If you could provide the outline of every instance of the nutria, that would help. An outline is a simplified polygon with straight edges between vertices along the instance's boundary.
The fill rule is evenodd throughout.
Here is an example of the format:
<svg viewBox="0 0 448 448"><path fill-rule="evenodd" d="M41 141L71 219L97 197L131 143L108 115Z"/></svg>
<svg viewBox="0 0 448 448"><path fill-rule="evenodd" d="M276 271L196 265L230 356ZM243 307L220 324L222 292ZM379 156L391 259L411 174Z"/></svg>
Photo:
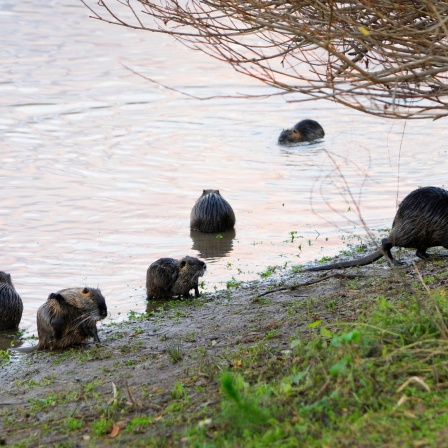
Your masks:
<svg viewBox="0 0 448 448"><path fill-rule="evenodd" d="M23 309L23 303L19 295L14 288L10 274L0 271L0 331L7 330L17 330L21 320Z"/></svg>
<svg viewBox="0 0 448 448"><path fill-rule="evenodd" d="M191 212L190 219L190 227L192 230L196 230L207 233L223 232L234 228L235 222L235 215L231 206L220 194L219 190L203 190L202 194L196 202Z"/></svg>
<svg viewBox="0 0 448 448"><path fill-rule="evenodd" d="M314 140L319 139L324 137L325 133L321 125L317 122L310 119L306 119L299 122L293 127L289 129L283 130L280 135L278 141L279 144L291 144L303 142L309 142Z"/></svg>
<svg viewBox="0 0 448 448"><path fill-rule="evenodd" d="M64 289L49 295L47 302L40 307L37 312L37 326L39 341L37 349L61 349L69 346L82 344L87 338L92 337L96 343L100 342L97 331L96 322L103 319L107 316L107 309L104 297L99 289L85 287L83 288L74 288Z"/></svg>
<svg viewBox="0 0 448 448"><path fill-rule="evenodd" d="M429 247L440 246L448 249L448 191L437 187L424 187L413 191L401 202L394 219L389 237L382 239L380 248L371 254L359 259L310 268L305 271L314 271L345 268L370 264L384 256L390 266L402 264L394 259L391 253L391 247L416 248L416 256L422 259L427 259L431 256L426 251Z"/></svg>
<svg viewBox="0 0 448 448"><path fill-rule="evenodd" d="M198 278L204 275L206 268L206 264L202 261L194 257L187 256L179 260L171 258L161 258L151 264L148 269L146 281L147 295L148 300L168 298L177 296L190 297L189 292L191 289L195 289L195 297L200 297L198 286Z"/></svg>

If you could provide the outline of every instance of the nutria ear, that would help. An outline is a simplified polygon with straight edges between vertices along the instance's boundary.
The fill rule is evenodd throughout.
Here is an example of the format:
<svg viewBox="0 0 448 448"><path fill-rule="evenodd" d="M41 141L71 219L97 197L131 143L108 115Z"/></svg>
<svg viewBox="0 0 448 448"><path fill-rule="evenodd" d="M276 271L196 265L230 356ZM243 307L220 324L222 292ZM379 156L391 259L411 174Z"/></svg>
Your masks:
<svg viewBox="0 0 448 448"><path fill-rule="evenodd" d="M84 287L82 291L83 294L85 294L89 293L89 288L88 287Z"/></svg>
<svg viewBox="0 0 448 448"><path fill-rule="evenodd" d="M186 267L184 266L188 263L184 260L182 260L180 264L180 266L181 268Z"/></svg>
<svg viewBox="0 0 448 448"><path fill-rule="evenodd" d="M59 293L51 293L48 298L49 299L53 299L59 301L57 302L61 302L65 301L64 297Z"/></svg>
<svg viewBox="0 0 448 448"><path fill-rule="evenodd" d="M12 283L11 275L9 274L7 274L7 279L9 283Z"/></svg>

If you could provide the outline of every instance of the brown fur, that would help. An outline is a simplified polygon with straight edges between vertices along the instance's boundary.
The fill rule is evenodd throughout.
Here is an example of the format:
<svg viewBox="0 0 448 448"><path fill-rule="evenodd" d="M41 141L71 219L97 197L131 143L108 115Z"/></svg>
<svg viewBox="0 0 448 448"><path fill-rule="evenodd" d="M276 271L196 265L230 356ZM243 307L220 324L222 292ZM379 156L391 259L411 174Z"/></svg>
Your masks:
<svg viewBox="0 0 448 448"><path fill-rule="evenodd" d="M146 286L148 300L155 299L163 299L177 296L190 297L189 293L191 289L195 289L195 298L200 296L198 285L198 278L205 274L206 264L197 258L188 256L179 260L171 258L161 258L150 265L147 271Z"/></svg>
<svg viewBox="0 0 448 448"><path fill-rule="evenodd" d="M23 302L13 285L10 274L0 271L0 331L9 330L17 330L20 323L23 311Z"/></svg>
<svg viewBox="0 0 448 448"><path fill-rule="evenodd" d="M39 340L38 349L61 349L67 347L84 343L91 336L97 344L100 342L97 331L96 322L103 319L107 316L107 309L104 297L99 289L89 288L85 287L83 288L73 288L60 290L56 293L51 293L48 298L46 303L39 308L37 314L37 325Z"/></svg>
<svg viewBox="0 0 448 448"><path fill-rule="evenodd" d="M289 129L283 130L280 135L278 141L279 144L285 144L285 145L311 141L323 138L326 135L322 127L318 122L309 119L305 119L297 123L296 125Z"/></svg>
<svg viewBox="0 0 448 448"><path fill-rule="evenodd" d="M385 257L390 266L402 264L392 256L391 247L416 248L416 256L425 260L431 256L426 252L429 247L443 246L448 249L448 191L438 187L424 187L413 191L403 199L399 207L393 222L391 232L388 238L383 239L378 250L362 258L310 268L305 271L315 271L346 268L350 267L367 265L381 258Z"/></svg>
<svg viewBox="0 0 448 448"><path fill-rule="evenodd" d="M210 233L223 232L234 229L235 224L235 215L233 210L229 203L223 198L218 190L203 190L202 194L198 199L192 209L190 216L190 228L201 232Z"/></svg>

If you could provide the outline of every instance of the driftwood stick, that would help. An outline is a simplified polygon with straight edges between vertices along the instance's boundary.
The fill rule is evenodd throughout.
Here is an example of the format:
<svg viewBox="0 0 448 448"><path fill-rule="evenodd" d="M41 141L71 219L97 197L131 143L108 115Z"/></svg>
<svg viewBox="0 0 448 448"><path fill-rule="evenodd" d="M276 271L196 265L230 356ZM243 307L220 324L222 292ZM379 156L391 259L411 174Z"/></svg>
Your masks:
<svg viewBox="0 0 448 448"><path fill-rule="evenodd" d="M334 273L335 274L330 274L318 279L305 282L300 284L288 286L267 291L263 293L257 295L257 297L261 297L272 293L289 290L293 291L301 287L308 286L324 281L330 278L339 278L352 279L360 277L363 277L363 275L352 274L348 274Z"/></svg>

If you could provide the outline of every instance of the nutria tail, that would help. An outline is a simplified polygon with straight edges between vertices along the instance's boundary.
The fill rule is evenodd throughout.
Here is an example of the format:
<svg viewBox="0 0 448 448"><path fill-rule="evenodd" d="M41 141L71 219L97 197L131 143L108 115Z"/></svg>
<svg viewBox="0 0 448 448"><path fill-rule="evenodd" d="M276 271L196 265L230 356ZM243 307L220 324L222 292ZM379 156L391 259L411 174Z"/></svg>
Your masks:
<svg viewBox="0 0 448 448"><path fill-rule="evenodd" d="M346 261L337 263L313 267L304 270L306 271L318 271L336 269L340 269L358 266L362 266L370 264L376 261L384 256L382 249L378 249L378 250L369 255L359 259L351 260Z"/></svg>

